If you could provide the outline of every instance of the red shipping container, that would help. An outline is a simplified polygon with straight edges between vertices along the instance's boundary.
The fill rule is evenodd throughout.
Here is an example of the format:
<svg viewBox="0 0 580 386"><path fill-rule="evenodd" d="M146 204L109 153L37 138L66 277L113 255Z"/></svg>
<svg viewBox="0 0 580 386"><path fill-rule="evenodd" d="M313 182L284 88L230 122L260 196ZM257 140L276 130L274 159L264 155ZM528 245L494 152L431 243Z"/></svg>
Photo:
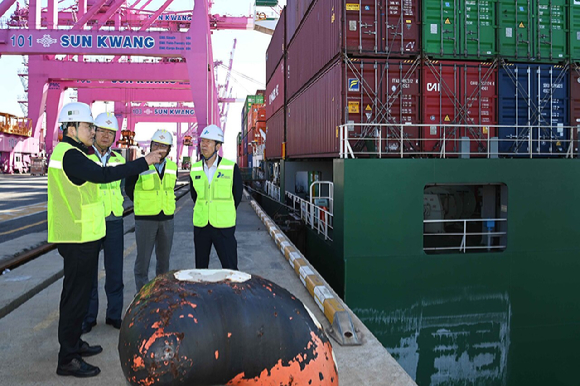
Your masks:
<svg viewBox="0 0 580 386"><path fill-rule="evenodd" d="M497 125L496 103L497 99L497 67L493 63L483 62L424 61L422 79L422 99L423 123L433 125L423 129L423 152L440 152L443 145L443 139L445 136L445 153L459 153L461 149L461 137L468 137L470 141L470 151L472 156L477 153L487 154L488 137L497 137L497 128L484 128L466 126L461 128L446 127L444 131L440 124L454 124Z"/></svg>
<svg viewBox="0 0 580 386"><path fill-rule="evenodd" d="M287 44L291 41L295 33L299 27L305 16L313 0L288 0L286 5L287 19Z"/></svg>
<svg viewBox="0 0 580 386"><path fill-rule="evenodd" d="M578 147L579 136L578 132L580 128L580 86L578 86L580 82L580 67L576 63L571 66L570 72L571 76L570 87L570 104L571 102L570 111L571 116L570 123L571 126L576 126L576 128L572 130L572 137L574 141L573 148L577 155L579 146Z"/></svg>
<svg viewBox="0 0 580 386"><path fill-rule="evenodd" d="M286 7L281 13L269 45L266 51L266 80L268 82L277 68L283 56L285 48Z"/></svg>
<svg viewBox="0 0 580 386"><path fill-rule="evenodd" d="M339 55L345 50L349 54L371 56L378 55L405 58L412 58L420 52L420 30L419 1L403 0L361 0L357 3L344 0L318 0L312 7L288 47L287 60L287 97L290 99Z"/></svg>
<svg viewBox="0 0 580 386"><path fill-rule="evenodd" d="M282 143L284 142L285 130L285 110L283 107L271 116L269 116L266 122L266 130L265 152L266 158L272 160L282 158Z"/></svg>
<svg viewBox="0 0 580 386"><path fill-rule="evenodd" d="M258 113L257 120L259 122L265 122L266 118L265 107L261 107L263 108L258 109Z"/></svg>
<svg viewBox="0 0 580 386"><path fill-rule="evenodd" d="M362 123L366 125L350 127L348 134L350 138L362 138L358 141L351 139L350 144L356 152L378 152L378 136L377 123L419 123L420 68L416 61L400 60L385 60L362 59L360 60L336 61L326 72L309 85L288 104L287 119L287 155L294 158L309 157L337 157L339 153L339 125L350 123ZM382 153L400 154L400 128L396 126L385 126L382 130ZM406 151L418 151L418 128L405 128L403 145Z"/></svg>
<svg viewBox="0 0 580 386"><path fill-rule="evenodd" d="M388 54L392 57L409 56L420 54L420 3L416 0L362 0L356 3L347 1L343 2L345 10L346 52L353 54Z"/></svg>
<svg viewBox="0 0 580 386"><path fill-rule="evenodd" d="M420 60L389 60L385 65L384 71L387 82L385 102L386 123L405 124L402 131L402 144L404 154L421 152L420 131L419 127L413 125L421 122L420 95L421 86L420 77ZM382 153L392 153L396 156L400 156L401 146L401 126L388 126L383 131L383 138L387 138Z"/></svg>
<svg viewBox="0 0 580 386"><path fill-rule="evenodd" d="M284 60L278 66L272 77L268 82L266 86L265 109L266 118L270 117L282 107L284 103L284 87L285 75Z"/></svg>

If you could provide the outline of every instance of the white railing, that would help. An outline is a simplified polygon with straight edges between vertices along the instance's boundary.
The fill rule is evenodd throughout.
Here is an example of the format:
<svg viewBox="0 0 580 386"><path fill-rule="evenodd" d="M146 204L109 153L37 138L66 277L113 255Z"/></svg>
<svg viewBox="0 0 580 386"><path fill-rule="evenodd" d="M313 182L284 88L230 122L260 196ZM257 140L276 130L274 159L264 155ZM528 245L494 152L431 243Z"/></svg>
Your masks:
<svg viewBox="0 0 580 386"><path fill-rule="evenodd" d="M501 237L507 235L507 232L493 231L491 230L496 227L496 222L506 222L507 219L498 218L494 219L468 219L446 220L423 220L424 224L463 223L463 232L456 233L436 232L426 232L422 235L432 237L449 236L462 236L460 244L456 246L428 247L422 248L426 251L433 251L456 250L464 253L468 250L484 249L490 251L494 249L504 250L507 246L502 244L496 245L492 245L492 238ZM486 223L487 232L467 232L467 222L477 222ZM487 245L471 246L467 245L467 236L487 236Z"/></svg>
<svg viewBox="0 0 580 386"><path fill-rule="evenodd" d="M280 200L280 187L276 186L273 182L269 181L265 181L265 190L268 195L269 196L279 202Z"/></svg>
<svg viewBox="0 0 580 386"><path fill-rule="evenodd" d="M513 125L419 124L392 124L349 123L340 126L340 158L357 158L363 156L382 157L416 157L427 156L443 158L458 157L488 158L513 157L544 158L548 157L573 158L578 155L578 136L580 126Z"/></svg>
<svg viewBox="0 0 580 386"><path fill-rule="evenodd" d="M317 205L315 200L326 200L328 203L328 205L324 205L330 213L333 213L333 195L334 187L333 182L329 181L314 181L310 186L310 203ZM323 195L323 189L325 186L328 190L328 195ZM324 206L319 204L318 204L318 206ZM317 191L319 193L314 193Z"/></svg>
<svg viewBox="0 0 580 386"><path fill-rule="evenodd" d="M292 208L300 213L300 218L309 226L320 234L324 234L325 240L333 241L329 236L329 230L333 228L333 215L329 211L324 209L289 192L286 192L286 196L292 201Z"/></svg>

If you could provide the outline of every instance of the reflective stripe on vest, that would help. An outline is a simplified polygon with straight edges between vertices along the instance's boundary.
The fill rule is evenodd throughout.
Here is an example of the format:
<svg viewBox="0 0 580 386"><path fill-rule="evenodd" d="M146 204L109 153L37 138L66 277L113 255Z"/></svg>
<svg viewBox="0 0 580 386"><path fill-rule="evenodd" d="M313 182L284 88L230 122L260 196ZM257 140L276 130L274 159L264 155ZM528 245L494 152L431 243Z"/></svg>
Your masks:
<svg viewBox="0 0 580 386"><path fill-rule="evenodd" d="M48 227L48 242L57 243L83 243L98 240L104 237L106 232L104 206L99 194L98 184L87 182L79 186L72 183L66 175L63 169L62 162L66 151L78 151L87 156L82 151L67 143L61 142L54 148L48 168L48 203L47 207Z"/></svg>
<svg viewBox="0 0 580 386"><path fill-rule="evenodd" d="M193 216L193 224L197 227L204 227L209 224L216 228L227 228L235 226L236 222L236 212L235 203L233 195L233 171L236 163L223 158L218 166L210 185L204 170L202 160L193 165L190 174L191 179L197 195Z"/></svg>
<svg viewBox="0 0 580 386"><path fill-rule="evenodd" d="M112 212L116 217L121 217L124 211L123 204L124 199L121 190L121 181L115 181L107 184L98 184L100 196L103 201L105 210L105 217L108 217ZM124 164L125 162L124 158L120 155L112 151L111 150L111 155L107 164L107 166L115 166ZM91 159L101 166L102 166L102 162L96 154L93 154L88 157Z"/></svg>
<svg viewBox="0 0 580 386"><path fill-rule="evenodd" d="M140 174L135 186L134 195L134 213L138 216L148 216L160 214L162 212L166 215L174 215L176 203L174 190L177 178L177 166L173 161L167 160L166 162L163 179L161 179L154 165L149 165L149 170Z"/></svg>

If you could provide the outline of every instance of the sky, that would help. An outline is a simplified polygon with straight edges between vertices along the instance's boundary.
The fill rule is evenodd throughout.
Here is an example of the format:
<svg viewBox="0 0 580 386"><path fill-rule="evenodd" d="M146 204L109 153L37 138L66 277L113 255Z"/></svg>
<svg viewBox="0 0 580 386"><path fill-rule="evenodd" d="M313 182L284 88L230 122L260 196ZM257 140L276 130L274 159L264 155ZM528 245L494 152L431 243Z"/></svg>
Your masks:
<svg viewBox="0 0 580 386"><path fill-rule="evenodd" d="M254 94L257 89L265 88L265 55L271 36L255 31L214 31L212 38L214 61L219 60L228 63L234 39L237 39L236 49L234 53L233 70L243 74L255 80L253 82L233 73L230 79L230 87L232 87L232 96L236 98L245 99L246 95ZM22 56L2 55L0 59L0 72L2 76L2 85L0 95L0 112L5 112L20 116L24 116L17 102L18 96L24 94L24 90L18 75L18 70L24 68ZM241 111L244 103L230 103L226 126L224 149L224 156L235 161L236 155L237 134L241 131ZM216 14L234 16L252 15L255 10L253 6L254 1L248 0L215 0L211 13ZM172 131L176 131L176 123L164 124L141 123L136 126L136 141L147 140L161 124ZM193 0L175 0L167 10L178 11L192 9ZM92 106L94 116L107 109L112 110L112 104L96 103ZM226 73L221 67L218 71L218 82L223 83ZM154 0L146 9L154 9L164 2L161 0ZM13 10L9 10L3 17L9 16ZM61 6L72 1L66 0ZM284 5L286 1L282 0L279 4ZM264 11L273 12L265 8Z"/></svg>

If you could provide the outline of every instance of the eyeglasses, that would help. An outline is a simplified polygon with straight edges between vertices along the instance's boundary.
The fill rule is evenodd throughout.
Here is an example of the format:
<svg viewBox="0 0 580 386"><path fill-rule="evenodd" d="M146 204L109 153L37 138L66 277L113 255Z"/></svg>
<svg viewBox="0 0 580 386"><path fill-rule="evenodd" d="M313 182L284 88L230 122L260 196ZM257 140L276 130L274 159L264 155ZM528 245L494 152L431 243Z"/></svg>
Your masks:
<svg viewBox="0 0 580 386"><path fill-rule="evenodd" d="M96 131L96 132L101 134L102 135L107 135L112 136L116 134L115 131L104 129L97 128Z"/></svg>

